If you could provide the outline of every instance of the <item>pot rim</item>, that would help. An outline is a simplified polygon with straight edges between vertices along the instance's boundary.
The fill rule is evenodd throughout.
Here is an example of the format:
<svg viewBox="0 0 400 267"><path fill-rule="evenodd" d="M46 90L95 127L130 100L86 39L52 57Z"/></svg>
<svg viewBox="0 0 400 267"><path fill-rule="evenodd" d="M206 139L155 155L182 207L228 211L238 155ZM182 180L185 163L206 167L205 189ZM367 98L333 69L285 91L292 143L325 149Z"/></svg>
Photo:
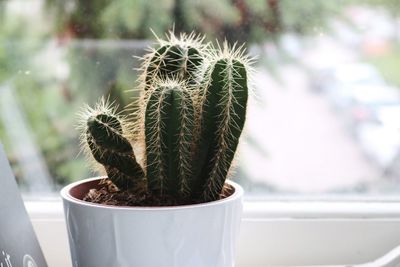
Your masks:
<svg viewBox="0 0 400 267"><path fill-rule="evenodd" d="M74 182L67 185L61 189L60 194L63 200L79 205L89 207L104 209L127 210L155 211L158 210L162 211L175 210L181 210L197 208L204 208L217 205L223 205L230 202L234 201L243 196L243 188L238 184L228 179L225 182L234 187L234 193L231 195L223 199L204 203L173 206L117 206L100 204L88 202L82 200L74 197L70 193L71 189L85 183L106 178L105 176L99 176L97 177L89 178Z"/></svg>

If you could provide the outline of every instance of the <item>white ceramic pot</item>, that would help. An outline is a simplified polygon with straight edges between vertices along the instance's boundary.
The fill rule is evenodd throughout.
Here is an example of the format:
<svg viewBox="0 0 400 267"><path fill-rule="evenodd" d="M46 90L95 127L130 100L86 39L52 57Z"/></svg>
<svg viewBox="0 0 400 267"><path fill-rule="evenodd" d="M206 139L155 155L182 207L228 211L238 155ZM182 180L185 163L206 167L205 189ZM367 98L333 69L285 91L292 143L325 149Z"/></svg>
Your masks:
<svg viewBox="0 0 400 267"><path fill-rule="evenodd" d="M95 188L100 178L93 178L71 184L62 189L61 193L63 200L73 265L77 267L234 267L235 245L241 219L243 190L238 184L228 181L236 189L232 195L222 200L201 204L170 207L119 207L94 204L80 200L85 193L91 188Z"/></svg>

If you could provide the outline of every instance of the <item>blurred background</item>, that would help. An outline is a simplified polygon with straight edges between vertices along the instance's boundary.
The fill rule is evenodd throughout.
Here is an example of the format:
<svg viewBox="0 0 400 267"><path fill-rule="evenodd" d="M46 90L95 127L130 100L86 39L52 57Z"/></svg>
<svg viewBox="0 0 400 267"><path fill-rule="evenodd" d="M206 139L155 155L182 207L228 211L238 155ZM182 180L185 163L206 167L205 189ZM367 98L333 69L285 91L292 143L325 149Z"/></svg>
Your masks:
<svg viewBox="0 0 400 267"><path fill-rule="evenodd" d="M94 175L79 152L78 132L75 128L77 113L84 103L93 104L102 96L108 96L122 107L130 103L136 86L138 58L155 39L153 32L162 37L165 32L174 28L175 33L195 31L206 35L208 40L244 43L249 53L258 58L254 78L254 96L249 104L247 125L237 157L237 166L231 177L244 186L248 198L292 197L319 198L396 198L400 193L400 0L390 0L196 0L0 0L0 139L5 148L21 188L27 195L41 197L53 194L67 183Z"/></svg>

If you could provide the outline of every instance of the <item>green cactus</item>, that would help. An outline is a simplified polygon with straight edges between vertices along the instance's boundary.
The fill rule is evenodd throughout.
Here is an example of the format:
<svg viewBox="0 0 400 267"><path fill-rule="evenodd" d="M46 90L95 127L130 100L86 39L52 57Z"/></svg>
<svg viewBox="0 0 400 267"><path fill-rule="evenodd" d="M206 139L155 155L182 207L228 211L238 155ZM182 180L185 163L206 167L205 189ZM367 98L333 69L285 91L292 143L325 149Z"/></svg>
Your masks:
<svg viewBox="0 0 400 267"><path fill-rule="evenodd" d="M179 198L187 196L190 192L190 186L192 175L192 144L194 124L194 107L190 93L184 85L173 81L169 81L159 83L157 88L153 90L148 102L145 114L145 132L147 159L147 177L149 189L162 195L166 193Z"/></svg>
<svg viewBox="0 0 400 267"><path fill-rule="evenodd" d="M85 136L88 146L95 160L104 166L110 180L121 190L126 190L134 187L144 177L144 173L141 167L137 162L130 142L124 137L123 132L122 125L118 117L108 110L95 110L90 111L87 121Z"/></svg>
<svg viewBox="0 0 400 267"><path fill-rule="evenodd" d="M152 90L158 85L154 84L161 80L171 80L184 81L188 88L195 88L201 81L203 70L202 70L207 53L208 45L203 44L204 37L193 33L189 34L181 34L178 39L171 31L166 40L163 40L157 37L158 45L157 49L151 49L149 53L142 58L141 74L139 78L141 93L136 105L139 111L133 114L133 120L135 121L134 134L136 141L140 141L144 136L144 114L147 107L147 103Z"/></svg>
<svg viewBox="0 0 400 267"><path fill-rule="evenodd" d="M200 67L203 60L198 49L188 46L187 47L177 44L175 45L165 45L156 50L150 60L150 62L146 70L146 76L145 81L148 88L152 84L155 78L160 78L164 79L171 78L177 78L182 80L186 80L190 83L196 83L196 75L198 72L197 68Z"/></svg>
<svg viewBox="0 0 400 267"><path fill-rule="evenodd" d="M146 55L142 69L142 92L139 104L139 111L136 115L135 129L128 127L114 114L103 108L93 110L88 117L85 130L88 146L94 158L104 166L111 181L122 190L135 188L144 179L147 184L148 196L160 199L173 198L176 203L187 203L205 202L219 199L224 190L225 181L232 164L245 121L248 96L248 84L249 60L244 54L243 49L229 48L227 44L216 49L209 44L203 45L203 39L193 34L181 35L179 39L172 34L167 41L159 40L159 48ZM134 141L144 145L143 158L144 171L136 160L130 141ZM131 129L130 133L125 133L123 129ZM133 139L132 132L139 133Z"/></svg>
<svg viewBox="0 0 400 267"><path fill-rule="evenodd" d="M201 117L201 128L200 143L198 151L198 168L197 179L198 183L196 187L198 195L200 193L204 200L209 201L217 199L221 193L237 147L244 124L246 115L246 109L248 94L246 69L243 63L229 55L215 61L210 69L210 85L205 89Z"/></svg>
<svg viewBox="0 0 400 267"><path fill-rule="evenodd" d="M191 35L182 34L180 39L176 38L172 32L167 41L159 40L160 46L158 49L154 50L144 58L143 71L143 79L145 90L149 90L157 79L172 79L185 80L187 84L196 84L201 72L200 68L203 63L206 46L202 44L202 38L192 33Z"/></svg>

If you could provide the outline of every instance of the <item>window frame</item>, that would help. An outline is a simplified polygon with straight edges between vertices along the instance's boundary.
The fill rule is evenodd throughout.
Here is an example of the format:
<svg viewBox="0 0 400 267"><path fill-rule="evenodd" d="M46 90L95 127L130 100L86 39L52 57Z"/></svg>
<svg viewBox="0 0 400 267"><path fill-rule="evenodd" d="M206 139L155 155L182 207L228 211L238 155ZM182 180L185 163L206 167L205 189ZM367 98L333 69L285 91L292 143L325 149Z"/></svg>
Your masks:
<svg viewBox="0 0 400 267"><path fill-rule="evenodd" d="M328 201L284 200L274 201L250 200L244 201L244 209L240 237L238 242L237 267L292 266L358 264L369 262L379 257L400 244L400 202L390 201ZM47 199L45 200L25 200L26 207L32 221L49 266L72 267L69 251L67 234L61 199Z"/></svg>

